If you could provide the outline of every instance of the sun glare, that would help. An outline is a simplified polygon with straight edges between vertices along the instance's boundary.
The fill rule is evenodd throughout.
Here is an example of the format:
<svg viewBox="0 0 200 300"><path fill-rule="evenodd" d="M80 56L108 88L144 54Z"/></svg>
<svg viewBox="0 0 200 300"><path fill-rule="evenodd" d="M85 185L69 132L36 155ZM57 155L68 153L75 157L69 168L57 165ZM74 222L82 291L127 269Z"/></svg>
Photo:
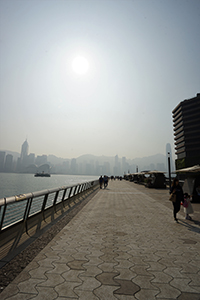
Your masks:
<svg viewBox="0 0 200 300"><path fill-rule="evenodd" d="M72 68L74 72L80 75L82 75L86 74L89 68L89 64L86 58L82 56L78 56L73 60L72 64Z"/></svg>

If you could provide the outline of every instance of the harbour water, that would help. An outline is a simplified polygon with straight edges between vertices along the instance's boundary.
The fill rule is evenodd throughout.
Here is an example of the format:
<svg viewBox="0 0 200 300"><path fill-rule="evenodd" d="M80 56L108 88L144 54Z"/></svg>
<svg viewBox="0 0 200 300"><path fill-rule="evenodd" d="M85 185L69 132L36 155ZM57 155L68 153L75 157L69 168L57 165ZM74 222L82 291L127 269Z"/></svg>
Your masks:
<svg viewBox="0 0 200 300"><path fill-rule="evenodd" d="M9 173L0 173L0 199L6 197L33 192L47 189L73 185L75 184L98 179L98 176L70 175L51 175L51 177L34 177L34 174Z"/></svg>

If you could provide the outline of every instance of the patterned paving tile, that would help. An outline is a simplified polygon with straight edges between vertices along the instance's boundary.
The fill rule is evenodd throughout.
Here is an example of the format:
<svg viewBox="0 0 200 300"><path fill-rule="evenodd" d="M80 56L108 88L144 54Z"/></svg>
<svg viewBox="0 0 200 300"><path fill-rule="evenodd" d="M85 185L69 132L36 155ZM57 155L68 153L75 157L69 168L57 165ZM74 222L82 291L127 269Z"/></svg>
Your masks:
<svg viewBox="0 0 200 300"><path fill-rule="evenodd" d="M154 278L154 276L147 276L137 275L136 277L132 279L132 282L136 284L142 289L152 289L150 290L156 289L155 286L153 286L151 282Z"/></svg>
<svg viewBox="0 0 200 300"><path fill-rule="evenodd" d="M46 268L53 267L52 263L54 262L54 258L53 260L50 258L45 258L45 259L38 261L37 261L40 267L43 267L45 268L48 267ZM60 260L58 257L58 262Z"/></svg>
<svg viewBox="0 0 200 300"><path fill-rule="evenodd" d="M133 295L139 291L140 289L140 287L136 284L133 282L129 280L117 279L114 280L119 284L120 284L120 288L116 289L114 292L114 294L129 295Z"/></svg>
<svg viewBox="0 0 200 300"><path fill-rule="evenodd" d="M98 297L94 295L94 293L90 291L76 290L76 294L78 295L79 299L84 300L99 300L99 299Z"/></svg>
<svg viewBox="0 0 200 300"><path fill-rule="evenodd" d="M115 294L116 299L123 300L131 300L136 299L135 296L131 295L123 295Z"/></svg>
<svg viewBox="0 0 200 300"><path fill-rule="evenodd" d="M153 283L169 283L173 278L173 277L161 271L152 271L150 272L154 277L155 278L150 281Z"/></svg>
<svg viewBox="0 0 200 300"><path fill-rule="evenodd" d="M56 264L60 264L58 263L63 264L68 264L66 263L73 260L73 257L70 255L66 255L64 257L63 255L60 259L56 260L53 260L52 263L53 267L54 265L53 266L54 262Z"/></svg>
<svg viewBox="0 0 200 300"><path fill-rule="evenodd" d="M198 274L189 274L188 277L189 279L190 277L191 281L189 284L191 286L199 286L200 280L200 273Z"/></svg>
<svg viewBox="0 0 200 300"><path fill-rule="evenodd" d="M116 257L117 261L121 260L125 260L130 258L133 256L128 253L123 251L116 251L114 252L118 255Z"/></svg>
<svg viewBox="0 0 200 300"><path fill-rule="evenodd" d="M154 288L154 290L148 289L143 289L141 290L135 294L135 298L139 300L154 300L156 296L159 292L159 290L155 290Z"/></svg>
<svg viewBox="0 0 200 300"><path fill-rule="evenodd" d="M176 299L181 300L200 300L200 296L198 292L198 294L194 293L183 293Z"/></svg>
<svg viewBox="0 0 200 300"><path fill-rule="evenodd" d="M136 265L132 267L131 266L130 270L139 275L142 275L147 276L151 275L150 272L148 272L146 268L149 266L144 266Z"/></svg>
<svg viewBox="0 0 200 300"><path fill-rule="evenodd" d="M128 269L134 266L134 263L128 260L125 259L121 260L123 259L118 259L118 257L115 258L115 259L118 263L115 267L115 268L119 268L121 269L123 268Z"/></svg>
<svg viewBox="0 0 200 300"><path fill-rule="evenodd" d="M23 270L23 272L22 272L11 282L17 285L19 282L22 282L27 280L32 277L30 275L28 271L29 270Z"/></svg>
<svg viewBox="0 0 200 300"><path fill-rule="evenodd" d="M84 262L84 267L90 266L93 265L97 266L103 262L99 257L94 256L90 255L91 256L87 256L88 261L85 263Z"/></svg>
<svg viewBox="0 0 200 300"><path fill-rule="evenodd" d="M71 270L70 268L70 270L62 274L62 277L68 282L75 282L82 283L82 281L80 277L78 276L81 275L83 272L84 274L84 271L76 270Z"/></svg>
<svg viewBox="0 0 200 300"><path fill-rule="evenodd" d="M20 292L23 293L37 294L36 285L40 284L45 281L43 279L43 281L39 279L33 279L31 278L27 280L19 283L18 286Z"/></svg>
<svg viewBox="0 0 200 300"><path fill-rule="evenodd" d="M183 292L191 292L189 293L195 292L195 289L190 286L189 284L191 281L191 279L185 278L174 278L170 283L170 285L178 289Z"/></svg>
<svg viewBox="0 0 200 300"><path fill-rule="evenodd" d="M159 263L160 262L150 262L150 261L147 263L151 266L147 267L147 271L162 271L167 267L165 266L164 265Z"/></svg>
<svg viewBox="0 0 200 300"><path fill-rule="evenodd" d="M26 271L27 272L34 269L38 268L40 265L39 264L39 260L38 262L35 260L34 260L28 264L25 269ZM38 256L37 257L38 259Z"/></svg>
<svg viewBox="0 0 200 300"><path fill-rule="evenodd" d="M86 252L77 252L77 253L70 255L76 260L87 260L87 257L85 257L89 254Z"/></svg>
<svg viewBox="0 0 200 300"><path fill-rule="evenodd" d="M40 286L36 287L37 292L38 290L38 295L32 298L35 300L41 300L39 299L46 300L51 300L56 299L58 295L57 294L53 288L47 287L38 287Z"/></svg>
<svg viewBox="0 0 200 300"><path fill-rule="evenodd" d="M121 268L116 268L116 271L118 271L119 275L116 276L116 279L121 279L130 280L136 277L138 275L135 273L131 270L127 268L128 269L124 268L120 269Z"/></svg>
<svg viewBox="0 0 200 300"><path fill-rule="evenodd" d="M83 276L89 276L96 277L94 276L98 275L102 273L102 270L100 268L93 265L94 266L86 266L85 268L86 270L80 275Z"/></svg>
<svg viewBox="0 0 200 300"><path fill-rule="evenodd" d="M102 273L96 276L96 279L100 281L101 284L106 285L119 285L114 279L117 274L118 273L111 273L106 272Z"/></svg>
<svg viewBox="0 0 200 300"><path fill-rule="evenodd" d="M44 281L37 284L38 286L53 287L54 287L63 282L64 282L64 280L62 276L58 274L47 274L46 272L47 280Z"/></svg>
<svg viewBox="0 0 200 300"><path fill-rule="evenodd" d="M134 256L128 259L128 260L134 264L135 265L143 265L148 267L149 265L149 263L145 260L147 260L146 256L138 255L140 256Z"/></svg>
<svg viewBox="0 0 200 300"><path fill-rule="evenodd" d="M9 299L10 300L24 300L33 299L34 295L32 294L18 293L19 294L9 297ZM8 299L8 298L4 298L4 299ZM1 300L3 300L3 299L2 297Z"/></svg>
<svg viewBox="0 0 200 300"><path fill-rule="evenodd" d="M186 275L181 273L182 268L174 267L167 267L163 272L169 275L173 278L173 277L176 278L184 278L188 277Z"/></svg>
<svg viewBox="0 0 200 300"><path fill-rule="evenodd" d="M57 293L59 297L66 297L78 299L78 295L74 292L74 288L78 286L81 283L73 282L66 282L65 280L65 282L61 284L56 286L55 289L55 290Z"/></svg>
<svg viewBox="0 0 200 300"><path fill-rule="evenodd" d="M169 284L157 283L153 283L153 284L156 288L160 290L160 293L156 295L156 297L157 299L161 298L165 299L163 298L169 298L176 299L181 293L181 291L173 287Z"/></svg>
<svg viewBox="0 0 200 300"><path fill-rule="evenodd" d="M50 267L51 268L47 267L40 267L36 269L30 270L29 273L31 278L35 278L42 279L46 280L47 278L46 274L45 276L46 272L47 272L53 269L53 265L52 268Z"/></svg>
<svg viewBox="0 0 200 300"><path fill-rule="evenodd" d="M109 263L103 262L99 264L98 267L100 269L104 272L114 272L118 273L115 268L116 265L117 267L118 263L118 262L113 263Z"/></svg>
<svg viewBox="0 0 200 300"><path fill-rule="evenodd" d="M83 264L89 262L86 260L74 260L69 262L68 261L67 265L70 269L77 270L85 270L85 267L83 267Z"/></svg>
<svg viewBox="0 0 200 300"><path fill-rule="evenodd" d="M66 263L52 262L52 267L54 267L45 273L61 274L71 269L67 266L67 264Z"/></svg>
<svg viewBox="0 0 200 300"><path fill-rule="evenodd" d="M92 291L94 290L102 284L95 278L91 277L87 277L81 276L82 284L75 288L74 291L79 290Z"/></svg>
<svg viewBox="0 0 200 300"><path fill-rule="evenodd" d="M116 300L116 298L113 293L114 291L115 289L116 291L116 286L113 286L103 285L101 286L93 291L93 292L98 298L104 300L102 299L109 300Z"/></svg>

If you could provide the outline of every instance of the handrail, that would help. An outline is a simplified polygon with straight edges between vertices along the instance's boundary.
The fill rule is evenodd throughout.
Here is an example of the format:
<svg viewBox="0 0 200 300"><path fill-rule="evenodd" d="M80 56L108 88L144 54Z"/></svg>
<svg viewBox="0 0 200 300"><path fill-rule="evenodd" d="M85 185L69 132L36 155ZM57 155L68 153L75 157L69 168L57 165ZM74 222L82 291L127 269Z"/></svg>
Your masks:
<svg viewBox="0 0 200 300"><path fill-rule="evenodd" d="M74 185L66 186L38 191L30 193L17 195L9 197L1 198L0 201L0 232L6 228L12 225L21 221L26 222L29 217L39 212L43 213L47 209L50 207L55 207L57 203L63 203L64 206L64 201L73 197L97 185L99 180L94 180L88 182L78 183Z"/></svg>

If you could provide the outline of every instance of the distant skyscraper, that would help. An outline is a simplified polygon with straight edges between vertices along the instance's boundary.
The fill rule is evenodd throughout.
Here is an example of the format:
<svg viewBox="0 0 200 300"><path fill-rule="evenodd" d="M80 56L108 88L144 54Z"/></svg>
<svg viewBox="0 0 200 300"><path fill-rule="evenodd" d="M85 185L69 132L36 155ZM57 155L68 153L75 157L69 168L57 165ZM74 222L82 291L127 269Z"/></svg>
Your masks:
<svg viewBox="0 0 200 300"><path fill-rule="evenodd" d="M28 155L28 147L29 149L28 143L26 138L26 141L22 144L21 151L21 156L20 156L22 164L23 163L25 163Z"/></svg>

